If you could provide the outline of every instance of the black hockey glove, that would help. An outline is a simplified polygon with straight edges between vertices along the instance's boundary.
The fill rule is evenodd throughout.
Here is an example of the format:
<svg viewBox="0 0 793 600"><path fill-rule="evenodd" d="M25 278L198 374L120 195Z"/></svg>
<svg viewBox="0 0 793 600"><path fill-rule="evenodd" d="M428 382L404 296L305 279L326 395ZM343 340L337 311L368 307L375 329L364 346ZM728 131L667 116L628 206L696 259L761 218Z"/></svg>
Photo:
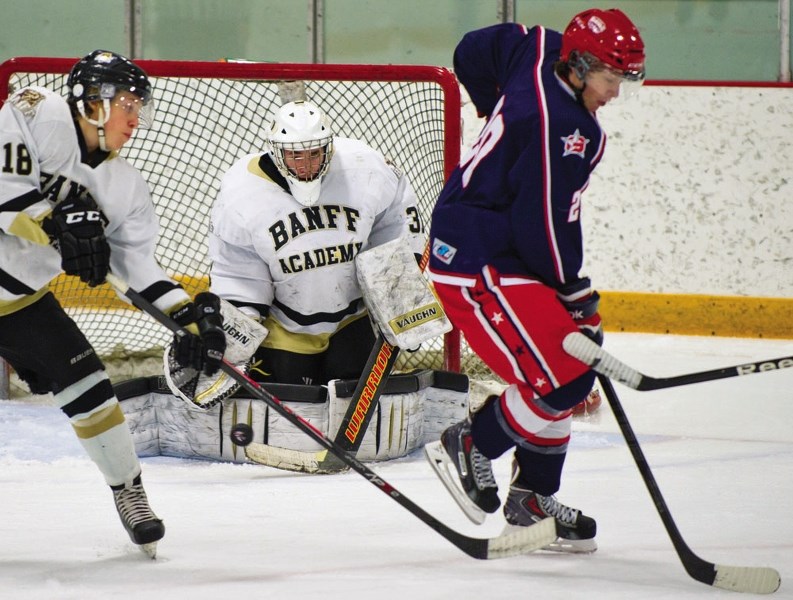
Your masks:
<svg viewBox="0 0 793 600"><path fill-rule="evenodd" d="M597 291L592 290L590 278L583 278L564 285L556 290L560 301L573 319L581 332L594 341L600 346L603 342L603 330L598 309L600 297Z"/></svg>
<svg viewBox="0 0 793 600"><path fill-rule="evenodd" d="M105 237L104 230L107 220L105 216L93 201L83 198L64 200L55 207L50 215L42 223L42 227L50 238L52 245L60 252L62 268L67 275L77 276L84 282L93 287L104 283L109 268L110 248Z"/></svg>
<svg viewBox="0 0 793 600"><path fill-rule="evenodd" d="M175 336L172 348L174 360L182 367L189 367L199 371L203 370L206 375L213 375L219 370L226 347L226 338L222 327L223 319L220 309L220 299L215 294L204 292L196 295L195 300L181 307L171 314L172 318L179 324L195 335L183 336Z"/></svg>

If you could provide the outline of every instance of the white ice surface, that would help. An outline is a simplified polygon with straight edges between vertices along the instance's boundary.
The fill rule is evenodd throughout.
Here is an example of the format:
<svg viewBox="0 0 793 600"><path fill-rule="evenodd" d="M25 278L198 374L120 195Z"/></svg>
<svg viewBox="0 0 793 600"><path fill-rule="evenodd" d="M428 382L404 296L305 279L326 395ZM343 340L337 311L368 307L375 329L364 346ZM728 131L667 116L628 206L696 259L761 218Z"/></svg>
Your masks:
<svg viewBox="0 0 793 600"><path fill-rule="evenodd" d="M84 455L63 414L39 401L0 401L0 598L35 600L256 598L261 599L493 600L502 599L708 599L741 597L697 582L685 573L607 405L586 421L576 420L559 498L598 519L598 552L581 556L544 553L492 561L477 561L467 556L356 473L324 476L299 475L261 467L164 458L144 459L144 479L153 508L166 521L167 531L155 562L146 558L130 543L113 508L111 496L98 471ZM719 564L774 567L782 574L782 585L773 598L793 598L793 369L652 392L637 392L615 385L673 517L687 543L702 559ZM793 354L793 342L610 333L605 348L645 374L661 377ZM478 528L466 520L418 452L404 459L371 466L405 495L450 526L471 536L497 535L504 523L499 512ZM506 489L510 459L506 455L494 463L501 490Z"/></svg>

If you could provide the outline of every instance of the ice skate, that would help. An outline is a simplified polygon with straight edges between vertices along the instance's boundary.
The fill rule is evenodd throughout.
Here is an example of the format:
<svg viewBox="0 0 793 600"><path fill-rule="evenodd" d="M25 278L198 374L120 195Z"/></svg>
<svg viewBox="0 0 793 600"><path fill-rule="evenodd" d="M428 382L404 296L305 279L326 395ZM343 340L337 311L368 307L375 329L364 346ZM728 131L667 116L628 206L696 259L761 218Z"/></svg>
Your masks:
<svg viewBox="0 0 793 600"><path fill-rule="evenodd" d="M571 508L562 504L553 496L544 496L532 491L512 485L509 492L504 508L504 515L508 524L507 529L531 525L549 516L555 518L558 537L556 541L542 549L561 552L578 553L587 553L594 552L597 548L594 538L596 534L596 523L594 519L582 514L580 510Z"/></svg>
<svg viewBox="0 0 793 600"><path fill-rule="evenodd" d="M122 522L132 541L140 547L142 551L151 558L156 558L157 542L164 536L165 528L163 522L154 514L149 506L146 494L141 482L141 478L139 474L130 485L111 486L113 493L115 504Z"/></svg>
<svg viewBox="0 0 793 600"><path fill-rule="evenodd" d="M468 419L446 429L442 434L440 441L425 445L425 455L433 468L452 496L469 519L476 524L484 523L487 513L494 513L501 504L497 494L498 490L491 466L491 461L481 454L473 444L471 433L471 424Z"/></svg>

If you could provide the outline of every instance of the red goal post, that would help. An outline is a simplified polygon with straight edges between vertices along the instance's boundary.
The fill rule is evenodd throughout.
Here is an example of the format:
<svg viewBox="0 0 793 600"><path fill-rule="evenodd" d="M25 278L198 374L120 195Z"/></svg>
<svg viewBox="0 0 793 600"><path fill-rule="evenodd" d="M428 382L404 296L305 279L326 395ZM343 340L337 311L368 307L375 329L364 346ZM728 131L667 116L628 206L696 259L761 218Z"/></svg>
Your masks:
<svg viewBox="0 0 793 600"><path fill-rule="evenodd" d="M206 253L209 211L223 173L241 155L263 149L262 137L272 110L283 102L284 82L303 82L306 98L320 105L329 115L338 135L361 139L379 150L408 174L417 194L424 225L428 229L432 207L448 175L459 162L461 142L460 90L454 74L446 68L432 66L313 64L137 60L153 81L156 113L155 127L139 131L121 153L142 172L149 184L162 230L155 255L166 270L192 294L207 287L209 266ZM71 316L76 320L100 355L125 357L161 352L171 335L149 318L119 302L108 285L92 289L82 285L77 278L61 276L51 287ZM66 76L78 58L18 57L0 64L0 98L4 99L14 90L36 84L65 94ZM403 353L401 368L439 368L460 371L460 337L455 330L444 338L425 343L419 353Z"/></svg>

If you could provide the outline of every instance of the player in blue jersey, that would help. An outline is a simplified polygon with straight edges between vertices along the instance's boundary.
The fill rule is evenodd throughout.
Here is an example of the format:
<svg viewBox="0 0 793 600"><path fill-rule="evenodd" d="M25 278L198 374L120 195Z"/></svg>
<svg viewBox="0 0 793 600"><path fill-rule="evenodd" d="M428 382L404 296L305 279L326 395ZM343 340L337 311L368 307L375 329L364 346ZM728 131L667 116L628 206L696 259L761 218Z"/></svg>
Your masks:
<svg viewBox="0 0 793 600"><path fill-rule="evenodd" d="M470 346L509 386L499 397L493 396L469 419L444 431L441 441L427 447L427 456L440 475L442 465L457 471L464 493L461 502L469 502L474 509L493 513L501 506L490 462L514 447L513 478L503 511L510 526L525 526L548 516L555 516L560 537L552 550L595 551L595 520L556 501L571 428L571 410L587 396L594 384L594 373L564 352L561 342L567 333L580 330L602 343L597 293L582 274L581 201L590 176L603 154L606 138L595 115L599 109L617 97L630 95L644 80L645 49L637 28L622 11L593 9L577 14L562 33L539 26L528 28L511 22L467 33L454 51L455 72L486 124L475 143L446 183L432 215L430 276L452 322L461 330Z"/></svg>

